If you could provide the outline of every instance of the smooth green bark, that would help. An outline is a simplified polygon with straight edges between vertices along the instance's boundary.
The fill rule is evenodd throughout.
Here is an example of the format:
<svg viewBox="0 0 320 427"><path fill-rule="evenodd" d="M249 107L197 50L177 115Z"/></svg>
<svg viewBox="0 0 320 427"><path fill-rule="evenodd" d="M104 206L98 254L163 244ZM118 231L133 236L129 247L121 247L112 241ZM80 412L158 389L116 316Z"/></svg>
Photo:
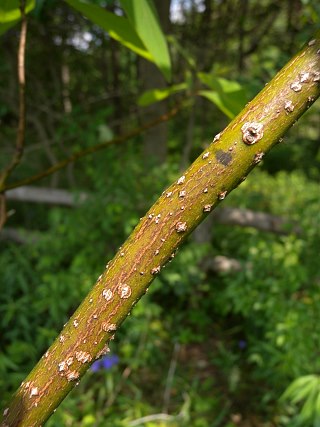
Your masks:
<svg viewBox="0 0 320 427"><path fill-rule="evenodd" d="M320 33L318 33L277 75L262 91L228 126L184 173L181 177L166 190L143 218L98 279L95 285L66 325L56 340L16 392L3 415L3 426L39 426L44 423L97 357L106 351L108 342L136 303L145 292L152 281L186 237L208 214L221 201L242 182L253 167L260 162L266 152L279 142L284 134L316 99L320 91Z"/></svg>

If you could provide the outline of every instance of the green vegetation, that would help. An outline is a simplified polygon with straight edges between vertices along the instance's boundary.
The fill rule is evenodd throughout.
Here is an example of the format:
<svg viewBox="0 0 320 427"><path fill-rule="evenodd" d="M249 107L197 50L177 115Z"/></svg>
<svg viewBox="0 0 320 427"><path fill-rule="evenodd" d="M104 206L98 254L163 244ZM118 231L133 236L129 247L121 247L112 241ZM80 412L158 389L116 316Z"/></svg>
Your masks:
<svg viewBox="0 0 320 427"><path fill-rule="evenodd" d="M162 113L152 114L144 107L135 115L139 97L141 105L149 105L155 99L167 99L168 104L188 98L189 102L167 126L165 157L154 146L154 157L148 155L148 134L135 137L120 145L114 144L37 183L38 187L65 188L73 193L74 207L69 207L11 200L7 192L7 219L0 242L0 319L1 341L0 364L0 394L2 407L52 342L91 288L101 271L162 191L180 176L181 170L197 157L207 144L263 85L312 34L319 21L319 6L314 2L295 2L292 11L270 1L259 2L261 14L256 13L257 3L253 0L249 10L241 9L238 20L225 21L238 2L228 0L218 7L218 2L204 1L205 9L187 8L183 20L171 23L171 32L176 40L171 45L173 86L148 88L143 85L138 74L135 54L110 40L103 31L66 6L52 1L37 4L29 19L27 54L27 121L25 155L6 185L31 176L76 152L113 138ZM46 424L52 427L67 426L230 427L243 426L318 427L320 420L320 295L319 256L320 242L319 163L319 104L315 104L286 136L285 142L276 147L218 209L233 208L272 215L273 220L281 218L281 233L272 221L267 232L252 226L241 226L209 218L183 245L154 281L148 292L135 307L110 344L110 353L94 365ZM19 27L15 27L2 36L0 68L9 81L0 83L1 138L4 142L1 169L8 163L17 125L16 97L9 82L14 74L13 56L16 51ZM246 49L252 48L254 33L249 31L255 21L262 26L264 17L274 16L274 32L267 32L252 51L235 62L241 36ZM85 49L70 41L80 31L89 33L94 37ZM233 268L222 270L216 263L220 256L233 261ZM72 78L63 81L59 77L65 64ZM161 68L158 58L154 61L168 79L170 62ZM122 5L131 23L130 2L125 1ZM120 9L114 2L107 2L110 14ZM20 243L9 238L12 228L19 234ZM204 14L211 12L211 25L205 25ZM47 32L47 40L39 39L39 30ZM209 40L216 40L209 54ZM227 36L218 35L224 25ZM48 59L48 39L52 55ZM238 25L240 33L232 33Z"/></svg>

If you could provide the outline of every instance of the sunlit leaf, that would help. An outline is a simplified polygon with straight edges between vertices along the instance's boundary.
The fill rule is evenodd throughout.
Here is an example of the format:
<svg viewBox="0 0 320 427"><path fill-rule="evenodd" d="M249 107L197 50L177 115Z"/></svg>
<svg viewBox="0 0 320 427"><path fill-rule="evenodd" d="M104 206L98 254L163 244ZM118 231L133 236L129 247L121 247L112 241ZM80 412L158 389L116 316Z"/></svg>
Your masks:
<svg viewBox="0 0 320 427"><path fill-rule="evenodd" d="M318 393L315 404L315 417L314 426L316 427L320 427L320 386L318 392Z"/></svg>
<svg viewBox="0 0 320 427"><path fill-rule="evenodd" d="M289 399L294 402L298 402L307 396L309 387L311 390L317 382L318 378L314 375L307 375L298 378L291 383L288 387L283 394L281 398L282 400Z"/></svg>
<svg viewBox="0 0 320 427"><path fill-rule="evenodd" d="M164 33L162 32L154 5L151 0L141 0L137 1L127 0L121 0L121 4L135 30L151 55L155 63L169 82L171 79L171 62L168 48Z"/></svg>
<svg viewBox="0 0 320 427"><path fill-rule="evenodd" d="M199 94L200 95L206 98L217 106L225 115L231 119L235 118L235 114L227 108L227 107L223 101L222 97L216 92L207 90L203 90L198 92Z"/></svg>
<svg viewBox="0 0 320 427"><path fill-rule="evenodd" d="M199 91L200 95L204 96L212 102L225 114L231 119L235 117L243 108L247 102L247 98L245 92L243 88L238 82L221 78L216 77L211 74L203 73L198 73L198 76L201 81L212 89L211 91L205 90Z"/></svg>
<svg viewBox="0 0 320 427"><path fill-rule="evenodd" d="M170 87L161 89L155 89L149 90L145 92L139 97L138 101L138 105L143 106L147 106L156 102L162 101L171 95L175 93L186 89L188 84L184 83L174 85Z"/></svg>
<svg viewBox="0 0 320 427"><path fill-rule="evenodd" d="M317 400L319 393L318 380L317 382L309 393L299 415L299 419L306 424L311 423L314 418L315 418L317 410L316 406Z"/></svg>
<svg viewBox="0 0 320 427"><path fill-rule="evenodd" d="M1 0L0 3L0 22L1 24L16 23L13 21L17 21L21 17L20 4L20 0ZM28 13L35 7L35 0L26 0L25 12ZM1 26L0 28L0 33L1 31Z"/></svg>
<svg viewBox="0 0 320 427"><path fill-rule="evenodd" d="M65 0L69 5L80 12L86 17L109 33L110 37L118 41L125 46L141 56L151 61L153 60L151 55L146 49L144 45L134 29L128 19L114 14L107 11L101 7L78 0Z"/></svg>
<svg viewBox="0 0 320 427"><path fill-rule="evenodd" d="M285 391L280 400L289 400L293 404L302 404L301 410L298 416L299 421L304 425L317 426L320 419L320 377L317 375L307 375L298 378L291 383Z"/></svg>

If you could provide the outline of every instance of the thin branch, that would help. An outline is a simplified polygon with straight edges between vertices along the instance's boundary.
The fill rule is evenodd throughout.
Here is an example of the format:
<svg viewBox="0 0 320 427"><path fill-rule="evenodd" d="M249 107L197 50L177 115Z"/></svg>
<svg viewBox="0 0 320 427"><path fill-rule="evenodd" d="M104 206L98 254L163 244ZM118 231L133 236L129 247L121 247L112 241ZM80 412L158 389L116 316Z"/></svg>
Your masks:
<svg viewBox="0 0 320 427"><path fill-rule="evenodd" d="M63 168L69 164L74 162L81 158L94 153L98 151L102 150L111 145L118 144L125 142L129 139L134 137L159 124L170 119L176 115L180 109L184 107L185 104L180 104L175 106L172 110L141 126L136 128L131 131L113 139L96 145L77 152L73 154L69 157L57 163L44 171L38 173L32 176L19 181L14 182L10 184L4 186L2 191L7 191L7 190L30 184L41 179L50 175Z"/></svg>
<svg viewBox="0 0 320 427"><path fill-rule="evenodd" d="M27 18L25 12L25 0L20 0L21 20L21 28L18 55L18 70L17 68L19 87L19 119L15 151L12 159L10 163L2 172L0 176L0 190L4 192L4 183L10 174L20 162L23 154L25 135L26 110L25 103L25 54L27 30Z"/></svg>

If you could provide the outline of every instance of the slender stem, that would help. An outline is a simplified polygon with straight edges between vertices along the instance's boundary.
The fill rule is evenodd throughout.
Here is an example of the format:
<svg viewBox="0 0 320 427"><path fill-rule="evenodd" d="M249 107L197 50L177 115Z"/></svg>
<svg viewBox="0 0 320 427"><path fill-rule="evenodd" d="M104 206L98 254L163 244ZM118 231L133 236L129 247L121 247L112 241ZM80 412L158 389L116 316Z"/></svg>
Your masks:
<svg viewBox="0 0 320 427"><path fill-rule="evenodd" d="M103 353L106 345L137 302L144 295L154 278L172 257L176 250L196 226L234 189L240 184L247 175L261 160L266 152L279 142L284 134L320 95L320 32L309 42L245 108L195 161L159 198L143 218L98 279L95 285L78 308L55 341L21 385L2 414L3 424L10 427L37 427L43 424L84 374L92 362Z"/></svg>
<svg viewBox="0 0 320 427"><path fill-rule="evenodd" d="M25 101L25 53L26 47L27 25L27 18L25 12L25 0L20 0L21 20L21 25L20 38L18 52L18 66L17 70L19 87L19 118L16 143L14 154L10 163L0 174L0 192L5 191L4 183L8 177L18 164L19 164L23 154L25 137L26 112Z"/></svg>

